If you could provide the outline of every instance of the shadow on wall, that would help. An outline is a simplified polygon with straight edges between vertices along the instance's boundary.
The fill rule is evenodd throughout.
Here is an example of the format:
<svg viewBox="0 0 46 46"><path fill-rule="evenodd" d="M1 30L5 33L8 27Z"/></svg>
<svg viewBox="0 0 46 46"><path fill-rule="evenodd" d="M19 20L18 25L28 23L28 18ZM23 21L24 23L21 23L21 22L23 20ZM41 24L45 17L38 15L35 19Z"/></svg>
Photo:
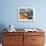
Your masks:
<svg viewBox="0 0 46 46"><path fill-rule="evenodd" d="M2 30L6 27L5 26L4 24L0 24L0 43L2 43L2 36L4 35L1 33L6 31Z"/></svg>

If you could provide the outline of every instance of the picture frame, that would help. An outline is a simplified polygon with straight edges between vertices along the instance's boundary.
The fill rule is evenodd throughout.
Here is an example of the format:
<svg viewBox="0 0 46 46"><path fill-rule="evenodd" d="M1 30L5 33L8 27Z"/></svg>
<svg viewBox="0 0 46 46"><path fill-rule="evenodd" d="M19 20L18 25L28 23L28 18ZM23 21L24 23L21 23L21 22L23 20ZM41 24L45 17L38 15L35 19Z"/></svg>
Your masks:
<svg viewBox="0 0 46 46"><path fill-rule="evenodd" d="M18 16L18 21L35 21L35 9L31 7L19 7L17 12Z"/></svg>

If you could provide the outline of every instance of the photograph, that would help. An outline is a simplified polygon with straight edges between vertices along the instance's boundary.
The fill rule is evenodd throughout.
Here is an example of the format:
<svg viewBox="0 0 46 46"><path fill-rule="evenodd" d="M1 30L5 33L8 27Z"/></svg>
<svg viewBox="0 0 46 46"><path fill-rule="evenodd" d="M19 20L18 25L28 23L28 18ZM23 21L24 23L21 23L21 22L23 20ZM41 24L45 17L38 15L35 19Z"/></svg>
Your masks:
<svg viewBox="0 0 46 46"><path fill-rule="evenodd" d="M35 9L30 7L19 7L18 10L18 21L35 21Z"/></svg>

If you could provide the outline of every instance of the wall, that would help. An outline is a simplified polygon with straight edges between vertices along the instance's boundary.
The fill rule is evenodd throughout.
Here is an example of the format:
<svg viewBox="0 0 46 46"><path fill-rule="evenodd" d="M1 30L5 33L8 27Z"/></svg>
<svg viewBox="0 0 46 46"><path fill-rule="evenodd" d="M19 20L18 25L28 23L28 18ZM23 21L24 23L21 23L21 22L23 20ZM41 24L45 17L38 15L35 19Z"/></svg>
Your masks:
<svg viewBox="0 0 46 46"><path fill-rule="evenodd" d="M0 22L0 26L2 24L6 26L10 24L12 24L16 26L14 27L20 28L24 28L35 27L39 27L39 25L44 28L46 28L46 20L45 22L46 18L46 7L45 3L46 5L46 0L18 0L20 1L16 0L1 0L1 9ZM35 8L35 11L36 15L35 13L36 19L36 21L35 22L31 21L33 22L18 22L17 17L17 8L19 7L31 7Z"/></svg>

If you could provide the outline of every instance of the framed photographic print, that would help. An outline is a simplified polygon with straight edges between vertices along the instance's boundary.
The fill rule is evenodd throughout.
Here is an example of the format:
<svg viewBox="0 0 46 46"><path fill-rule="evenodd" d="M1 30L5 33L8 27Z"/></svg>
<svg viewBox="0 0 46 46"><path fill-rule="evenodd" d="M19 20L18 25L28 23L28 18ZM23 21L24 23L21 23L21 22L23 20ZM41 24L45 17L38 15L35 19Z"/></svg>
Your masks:
<svg viewBox="0 0 46 46"><path fill-rule="evenodd" d="M35 9L30 7L19 7L18 10L18 21L35 21Z"/></svg>

